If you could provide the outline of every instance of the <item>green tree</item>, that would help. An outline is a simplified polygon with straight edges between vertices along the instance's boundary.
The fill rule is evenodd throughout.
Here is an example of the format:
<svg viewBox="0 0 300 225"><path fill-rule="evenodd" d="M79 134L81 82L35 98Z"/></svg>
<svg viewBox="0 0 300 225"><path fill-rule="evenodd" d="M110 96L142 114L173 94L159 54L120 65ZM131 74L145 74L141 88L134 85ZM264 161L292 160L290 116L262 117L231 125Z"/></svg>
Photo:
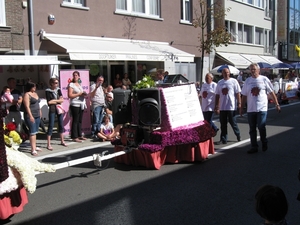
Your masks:
<svg viewBox="0 0 300 225"><path fill-rule="evenodd" d="M230 12L230 8L225 9L224 0L214 0L214 3L211 3L211 0L198 0L199 8L195 9L194 14L195 12L195 18L193 21L193 26L196 28L200 28L199 36L198 37L200 44L198 47L201 54L200 81L201 83L203 80L203 69L204 55L205 53L209 54L216 49L215 48L223 45L227 46L230 42L231 36L227 30L225 24L225 20L226 12Z"/></svg>

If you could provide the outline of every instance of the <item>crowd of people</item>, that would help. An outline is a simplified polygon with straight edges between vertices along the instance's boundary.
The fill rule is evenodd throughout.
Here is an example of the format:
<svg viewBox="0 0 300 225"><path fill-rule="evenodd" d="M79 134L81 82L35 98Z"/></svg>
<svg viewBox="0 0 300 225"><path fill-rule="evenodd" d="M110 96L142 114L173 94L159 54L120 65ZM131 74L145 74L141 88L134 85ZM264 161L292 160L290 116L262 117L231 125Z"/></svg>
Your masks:
<svg viewBox="0 0 300 225"><path fill-rule="evenodd" d="M251 144L251 149L246 152L250 154L258 152L259 146L257 140L257 129L258 129L262 146L262 151L266 151L268 148L268 143L266 131L266 122L268 107L268 97L271 97L275 105L278 112L281 110L271 82L268 78L260 74L260 69L258 64L254 63L250 65L251 76L244 81L239 83L237 79L230 77L230 73L228 68L224 68L222 72L223 79L222 79L216 84L213 80L213 74L207 73L205 79L206 83L202 85L199 94L203 111L204 119L210 123L212 127L216 132L219 130L212 121L212 116L214 112L219 115L221 129L220 140L215 144L227 144L228 134L227 124L230 124L237 139L237 141L241 141L240 131L236 119L236 115L243 116L244 110L246 107L249 127L249 131Z"/></svg>
<svg viewBox="0 0 300 225"><path fill-rule="evenodd" d="M29 80L25 86L25 92L22 94L16 87L16 79L12 77L7 79L7 85L3 87L0 100L2 109L7 110L7 116L3 119L6 124L12 122L16 123L18 133L24 132L24 127L28 133L32 156L36 156L41 149L36 144L36 136L41 126L47 135L47 149L52 151L51 139L53 132L55 121L57 121L57 132L60 137L60 144L65 147L68 146L64 139L64 128L63 121L64 113L69 112L72 119L70 131L70 136L72 141L80 143L87 139L82 133L83 113L89 103L91 107L91 116L92 120L91 131L91 138L100 139L104 141L110 141L118 136L120 127L114 128L113 121L113 114L112 103L114 99L113 89L119 88L124 90L132 88L132 83L127 73L121 78L120 74L116 74L115 78L112 84L104 88L104 76L98 76L95 83L90 86L90 92L86 93L81 85L80 75L80 71L74 71L72 75L72 79L69 83L67 89L67 96L70 101L70 105L69 109L63 109L62 104L65 99L59 86L59 81L56 77L49 80L49 86L45 91L45 95L49 110L48 113L48 130L44 128L42 117L42 112L40 106L40 97L36 91L37 85ZM87 101L89 95L90 101Z"/></svg>
<svg viewBox="0 0 300 225"><path fill-rule="evenodd" d="M280 108L270 80L266 77L259 74L260 70L258 64L254 63L250 65L251 76L244 81L241 86L237 79L230 77L230 73L228 68L224 68L222 72L223 79L216 83L213 81L214 77L209 72L205 77L205 82L202 86L198 85L197 89L201 98L201 102L204 119L209 122L217 134L219 128L213 123L212 118L214 113L218 114L220 119L220 139L216 144L227 144L228 138L228 123L230 124L236 137L237 141L241 140L240 131L236 119L236 113L243 115L243 110L247 101L247 114L250 132L251 148L247 153L253 153L258 152L258 144L256 139L257 133L257 127L260 134L263 152L268 149L268 142L266 136L266 121L268 105L268 95L272 98L279 112ZM118 74L116 74L113 84L103 88L104 80L104 76L98 76L95 83L91 85L89 93L86 93L81 86L80 74L77 70L72 73L73 78L67 88L67 96L70 101L70 108L65 111L70 111L72 118L70 133L72 141L80 143L87 139L82 134L83 113L89 103L91 107L91 116L92 120L91 129L91 138L98 139L105 141L118 137L118 129L112 128L109 136L103 132L103 127L113 126L113 114L112 103L114 99L113 89L132 89L132 83L125 72L123 78ZM13 78L8 78L7 85L3 89L1 96L1 102L3 107L9 112L5 119L5 123L11 122L15 122L19 130L22 129L22 120L20 111L24 111L24 120L26 125L29 130L29 139L31 147L31 154L36 155L41 149L36 146L36 134L38 133L41 120L41 111L39 106L40 98L36 92L36 84L29 81L26 85L26 89L23 96L16 88L16 80ZM60 145L68 147L64 140L63 113L58 111L64 100L62 93L59 87L59 82L57 78L50 78L48 87L45 92L46 98L49 108L49 122L47 132L47 150L53 150L51 143L51 138L53 131L55 118L57 118L58 124L57 130L60 136ZM157 85L163 83L166 73L162 70L158 70L156 80ZM90 102L87 101L89 95Z"/></svg>

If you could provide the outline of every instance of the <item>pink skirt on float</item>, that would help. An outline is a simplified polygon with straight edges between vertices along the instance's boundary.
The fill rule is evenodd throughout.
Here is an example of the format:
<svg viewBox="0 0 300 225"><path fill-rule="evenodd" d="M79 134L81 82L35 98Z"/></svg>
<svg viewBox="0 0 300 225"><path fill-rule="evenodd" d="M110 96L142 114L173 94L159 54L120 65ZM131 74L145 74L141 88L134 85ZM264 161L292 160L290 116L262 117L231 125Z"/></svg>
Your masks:
<svg viewBox="0 0 300 225"><path fill-rule="evenodd" d="M28 203L28 200L27 193L24 187L21 187L16 190L9 193L4 194L0 196L0 219L3 220L4 220L10 217L11 215L19 213L19 212L23 211L23 207Z"/></svg>

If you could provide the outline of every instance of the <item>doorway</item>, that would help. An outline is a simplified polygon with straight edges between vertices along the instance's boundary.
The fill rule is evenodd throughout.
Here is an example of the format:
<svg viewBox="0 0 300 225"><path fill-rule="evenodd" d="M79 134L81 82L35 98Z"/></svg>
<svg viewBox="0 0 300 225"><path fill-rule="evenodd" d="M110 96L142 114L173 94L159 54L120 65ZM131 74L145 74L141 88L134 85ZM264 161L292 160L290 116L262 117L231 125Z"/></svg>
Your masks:
<svg viewBox="0 0 300 225"><path fill-rule="evenodd" d="M124 66L125 65L111 65L110 68L110 84L112 84L113 85L116 74L119 74L121 78L122 79L123 79L124 71L125 71Z"/></svg>

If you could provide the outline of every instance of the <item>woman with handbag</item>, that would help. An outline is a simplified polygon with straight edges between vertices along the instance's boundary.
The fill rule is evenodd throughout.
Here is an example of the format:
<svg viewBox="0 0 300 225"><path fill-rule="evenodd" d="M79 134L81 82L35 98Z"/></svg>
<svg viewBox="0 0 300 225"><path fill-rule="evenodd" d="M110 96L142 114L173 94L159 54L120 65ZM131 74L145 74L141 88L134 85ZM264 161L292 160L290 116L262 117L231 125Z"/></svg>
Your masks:
<svg viewBox="0 0 300 225"><path fill-rule="evenodd" d="M82 141L87 139L82 135L82 121L84 109L86 108L86 102L85 98L87 94L83 89L81 85L80 74L78 71L74 71L73 74L73 78L68 87L68 96L70 99L70 109L72 118L71 129L71 137L74 142L80 142L78 143L84 142Z"/></svg>
<svg viewBox="0 0 300 225"><path fill-rule="evenodd" d="M58 132L60 136L61 144L63 146L67 147L66 143L64 142L64 138L63 134L64 130L63 123L63 119L64 111L61 104L63 103L63 98L62 93L59 87L58 86L59 83L57 78L50 78L49 83L50 87L46 89L45 94L46 92L46 97L47 103L49 107L49 121L47 133L47 149L51 151L54 149L51 145L51 138L53 130L55 118L55 116L57 116L58 126Z"/></svg>

